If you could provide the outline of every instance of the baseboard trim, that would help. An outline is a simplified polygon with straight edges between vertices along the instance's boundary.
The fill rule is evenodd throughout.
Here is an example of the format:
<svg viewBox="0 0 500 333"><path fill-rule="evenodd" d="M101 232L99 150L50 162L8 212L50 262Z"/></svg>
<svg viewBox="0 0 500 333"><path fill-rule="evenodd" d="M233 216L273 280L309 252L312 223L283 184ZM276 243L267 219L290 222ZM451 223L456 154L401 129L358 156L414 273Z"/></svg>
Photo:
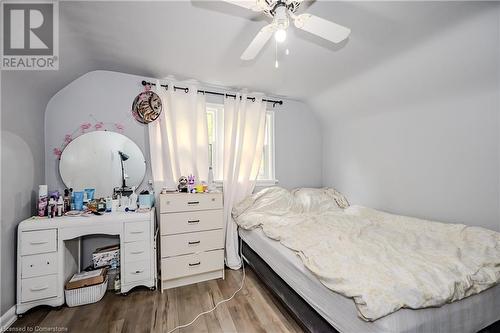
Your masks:
<svg viewBox="0 0 500 333"><path fill-rule="evenodd" d="M17 319L16 310L16 306L14 305L1 316L0 321L0 332L4 332L8 330L8 329Z"/></svg>

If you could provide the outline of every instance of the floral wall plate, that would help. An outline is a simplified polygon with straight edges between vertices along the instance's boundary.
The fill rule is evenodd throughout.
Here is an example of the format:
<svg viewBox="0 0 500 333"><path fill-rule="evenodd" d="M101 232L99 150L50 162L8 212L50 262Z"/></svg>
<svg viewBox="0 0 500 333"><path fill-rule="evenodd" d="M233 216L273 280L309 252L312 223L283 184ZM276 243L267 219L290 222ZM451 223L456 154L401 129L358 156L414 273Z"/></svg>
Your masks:
<svg viewBox="0 0 500 333"><path fill-rule="evenodd" d="M162 103L160 97L154 92L149 90L140 93L134 100L132 108L132 113L135 119L143 124L147 124L157 119L162 111Z"/></svg>

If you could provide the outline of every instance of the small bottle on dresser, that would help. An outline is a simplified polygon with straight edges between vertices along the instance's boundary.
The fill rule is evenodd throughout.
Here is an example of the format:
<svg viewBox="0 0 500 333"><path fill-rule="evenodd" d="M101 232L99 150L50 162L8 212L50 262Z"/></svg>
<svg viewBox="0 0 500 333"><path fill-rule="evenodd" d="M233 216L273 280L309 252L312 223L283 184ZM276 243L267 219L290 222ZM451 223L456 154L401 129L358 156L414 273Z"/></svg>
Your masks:
<svg viewBox="0 0 500 333"><path fill-rule="evenodd" d="M55 214L56 206L56 202L54 198L52 196L49 201L48 208L48 218L54 218Z"/></svg>
<svg viewBox="0 0 500 333"><path fill-rule="evenodd" d="M64 213L64 201L62 196L59 196L59 198L57 202L57 215L58 217L62 217Z"/></svg>
<svg viewBox="0 0 500 333"><path fill-rule="evenodd" d="M64 192L64 206L63 208L64 212L67 212L71 210L71 202L70 191L69 189L65 189Z"/></svg>

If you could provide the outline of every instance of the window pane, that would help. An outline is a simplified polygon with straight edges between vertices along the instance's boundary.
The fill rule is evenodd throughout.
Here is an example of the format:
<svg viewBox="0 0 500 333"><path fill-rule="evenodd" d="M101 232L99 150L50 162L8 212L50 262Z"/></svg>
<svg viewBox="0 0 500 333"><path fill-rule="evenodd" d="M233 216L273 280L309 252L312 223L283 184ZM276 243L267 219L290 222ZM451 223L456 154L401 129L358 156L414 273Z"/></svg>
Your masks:
<svg viewBox="0 0 500 333"><path fill-rule="evenodd" d="M208 144L209 165L213 167L215 180L222 180L222 174L224 135L222 126L224 122L223 117L223 106L219 104L207 104L206 115L207 113ZM274 114L271 112L267 112L266 116L265 135L261 163L257 179L262 180L274 180L274 123Z"/></svg>
<svg viewBox="0 0 500 333"><path fill-rule="evenodd" d="M208 139L209 146L208 149L209 149L208 153L209 161L208 159L209 166L213 166L214 160L214 140L215 136L214 129L215 129L214 122L215 115L213 110L207 110L207 119Z"/></svg>
<svg viewBox="0 0 500 333"><path fill-rule="evenodd" d="M273 120L273 116L272 112L267 112L266 117L266 122L264 143L263 152L258 178L258 179L263 180L273 180L274 178L273 170L274 170L273 160L274 154L274 143L272 142L273 138L274 125Z"/></svg>

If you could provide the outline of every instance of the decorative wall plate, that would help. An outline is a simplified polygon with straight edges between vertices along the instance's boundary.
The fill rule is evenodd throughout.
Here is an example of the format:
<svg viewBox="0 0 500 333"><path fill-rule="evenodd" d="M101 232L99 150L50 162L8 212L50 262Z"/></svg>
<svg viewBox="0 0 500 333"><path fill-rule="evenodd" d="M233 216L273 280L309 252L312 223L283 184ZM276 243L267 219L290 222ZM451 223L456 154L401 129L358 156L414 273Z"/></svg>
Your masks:
<svg viewBox="0 0 500 333"><path fill-rule="evenodd" d="M162 111L162 103L160 98L154 91L146 90L148 91L141 92L134 100L132 108L132 113L135 119L143 124L147 124L157 119Z"/></svg>

